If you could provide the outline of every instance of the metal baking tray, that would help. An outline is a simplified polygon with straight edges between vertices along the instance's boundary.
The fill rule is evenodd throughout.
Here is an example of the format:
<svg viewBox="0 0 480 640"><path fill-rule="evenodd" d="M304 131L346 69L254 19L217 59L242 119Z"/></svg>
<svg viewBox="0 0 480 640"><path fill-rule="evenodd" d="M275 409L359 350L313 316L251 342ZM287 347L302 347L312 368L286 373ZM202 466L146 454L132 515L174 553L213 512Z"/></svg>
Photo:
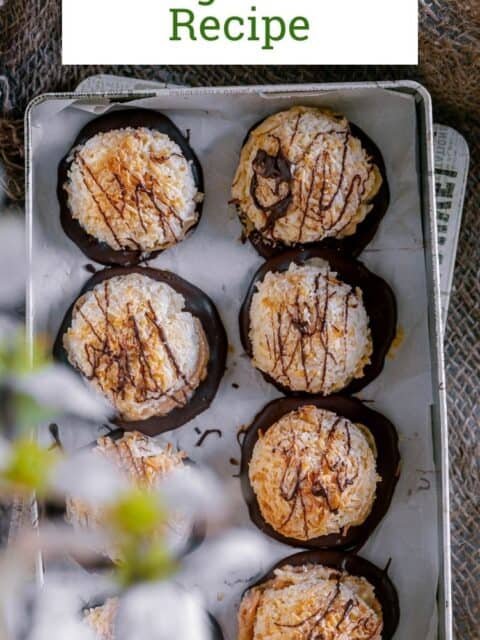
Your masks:
<svg viewBox="0 0 480 640"><path fill-rule="evenodd" d="M432 585L437 605L434 628L429 630L428 639L452 640L451 581L450 554L448 464L448 437L440 304L439 269L435 199L432 110L430 96L423 86L411 81L391 82L228 87L143 89L131 91L68 93L47 94L38 97L30 103L25 116L26 148L26 204L28 240L28 259L30 274L27 290L27 327L30 338L42 329L55 323L56 306L67 307L71 300L58 300L58 293L48 289L54 285L48 282L45 272L43 281L38 280L38 243L47 251L53 246L56 252L58 236L53 235L53 245L47 238L49 232L59 226L57 208L52 210L50 202L52 188L56 185L56 166L40 166L39 148L44 150L56 143L41 133L42 118L51 118L74 101L84 110L85 119L93 118L109 104L126 104L135 100L154 99L159 110L164 102L170 113L175 113L175 105L182 109L182 122L188 121L188 114L199 110L207 120L211 115L204 104L238 105L240 100L247 104L251 100L273 105L282 100L287 104L300 103L305 100L322 103L333 95L342 95L347 102L354 104L358 96L381 90L410 97L414 102L414 114L417 135L414 153L420 193L420 211L423 240L423 258L426 282L428 336L431 366L432 401L430 405L430 416L438 521L438 584ZM76 265L89 260L79 257L76 248L66 240L56 254L55 273L62 274L64 279L70 279L75 270L70 261L69 250L76 255ZM77 126L66 142L66 149L79 131ZM228 109L221 113L212 108L217 117L229 118ZM38 306L39 297L46 306L39 315ZM38 316L43 314L46 319L38 323ZM408 612L403 607L403 616L409 616ZM283 556L289 555L288 549L283 551ZM89 276L83 271L83 280ZM407 640L407 635L398 639ZM207 176L210 165L206 165Z"/></svg>

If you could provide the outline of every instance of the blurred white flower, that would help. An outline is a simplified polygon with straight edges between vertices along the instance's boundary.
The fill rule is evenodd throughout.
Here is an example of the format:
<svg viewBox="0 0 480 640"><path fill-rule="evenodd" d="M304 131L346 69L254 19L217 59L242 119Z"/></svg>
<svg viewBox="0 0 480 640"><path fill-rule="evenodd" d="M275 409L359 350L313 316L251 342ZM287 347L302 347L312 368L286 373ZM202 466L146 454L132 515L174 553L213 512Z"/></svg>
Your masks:
<svg viewBox="0 0 480 640"><path fill-rule="evenodd" d="M52 480L52 489L59 494L74 496L76 500L81 500L95 507L100 507L115 500L124 491L128 489L129 483L123 474L119 474L118 470L113 462L94 453L94 449L88 448L79 451L72 455L67 457L58 464L54 472Z"/></svg>
<svg viewBox="0 0 480 640"><path fill-rule="evenodd" d="M65 559L67 553L87 559L92 557L92 545L99 542L91 533L74 533L71 527L44 524L39 531L31 529L21 531L9 547L0 554L0 640L16 640L20 638L28 640L72 640L93 640L92 636L85 633L81 612L84 601L102 601L116 589L109 575L72 572L69 568L62 572L56 572L53 562ZM45 564L48 568L44 585L40 586L34 572L40 550Z"/></svg>
<svg viewBox="0 0 480 640"><path fill-rule="evenodd" d="M116 623L116 640L211 640L210 622L200 599L192 594L169 582L161 582L150 584L141 585L130 590L120 599Z"/></svg>
<svg viewBox="0 0 480 640"><path fill-rule="evenodd" d="M14 384L15 388L31 395L40 403L64 413L69 413L80 417L98 421L105 421L112 408L105 399L91 388L87 386L80 376L66 366L60 365L51 365L41 370L15 380Z"/></svg>
<svg viewBox="0 0 480 640"><path fill-rule="evenodd" d="M85 623L82 618L78 595L75 589L69 588L63 583L52 582L41 589L36 600L32 618L31 632L27 636L28 640L96 640L95 634Z"/></svg>
<svg viewBox="0 0 480 640"><path fill-rule="evenodd" d="M73 574L67 571L58 571L52 570L47 576L45 584L42 588L37 588L30 595L32 613L28 632L25 637L30 640L97 640L97 636L84 621L84 608L87 602L96 602L105 600L107 592L111 591L111 584L101 578L96 577L91 574Z"/></svg>
<svg viewBox="0 0 480 640"><path fill-rule="evenodd" d="M176 469L160 482L158 486L168 508L181 512L190 514L192 518L206 520L223 520L227 507L226 494L218 477L209 469L200 465L188 465L184 467Z"/></svg>
<svg viewBox="0 0 480 640"><path fill-rule="evenodd" d="M232 529L206 541L198 551L185 559L179 579L181 583L190 588L197 586L204 592L214 592L224 580L232 581L239 580L246 581L258 572L259 568L264 566L265 562L269 562L269 548L264 536L257 532L244 529Z"/></svg>

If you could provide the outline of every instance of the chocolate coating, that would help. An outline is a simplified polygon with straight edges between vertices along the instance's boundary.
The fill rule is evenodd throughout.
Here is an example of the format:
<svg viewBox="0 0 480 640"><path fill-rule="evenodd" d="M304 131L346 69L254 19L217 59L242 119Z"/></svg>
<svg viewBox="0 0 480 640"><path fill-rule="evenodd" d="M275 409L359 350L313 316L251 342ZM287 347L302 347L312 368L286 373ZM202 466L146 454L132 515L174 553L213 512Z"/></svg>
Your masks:
<svg viewBox="0 0 480 640"><path fill-rule="evenodd" d="M242 457L240 475L242 492L249 509L250 517L256 526L266 534L280 542L294 546L311 549L329 548L349 552L356 552L362 547L388 511L399 475L400 456L398 448L398 438L396 430L392 423L381 414L367 407L357 399L340 396L330 396L325 398L284 398L270 402L255 418L247 431L242 444ZM345 535L338 533L322 536L306 541L283 536L264 520L255 494L249 480L249 466L260 431L264 433L287 413L294 411L303 406L313 404L318 408L330 411L355 423L360 423L366 427L373 437L377 451L376 465L378 474L383 478L377 485L376 497L370 513L365 522L360 525L350 527Z"/></svg>
<svg viewBox="0 0 480 640"><path fill-rule="evenodd" d="M374 588L376 597L381 605L383 616L383 625L382 640L391 640L398 626L400 615L398 595L395 587L388 576L386 570L382 570L370 562L358 556L330 550L316 550L297 553L284 559L278 563L262 578L256 583L251 585L248 589L260 585L274 577L274 570L287 565L294 566L302 566L308 564L321 565L339 571L343 571L353 576L364 577Z"/></svg>
<svg viewBox="0 0 480 640"><path fill-rule="evenodd" d="M92 120L80 131L73 144L72 149L79 145L85 144L88 140L97 134L128 127L136 128L143 127L158 131L167 135L180 147L184 156L191 166L195 183L199 192L204 192L204 184L202 167L196 155L190 146L188 141L175 124L166 116L158 112L145 109L137 108L111 112ZM68 180L68 172L73 161L68 159L71 153L71 149L61 161L58 170L57 196L60 204L60 222L65 233L82 251L88 257L104 265L123 266L127 267L158 256L163 250L146 253L139 250L114 250L107 243L100 241L85 231L77 219L72 217L68 202L68 195L64 188ZM203 205L201 201L197 205L198 221L190 228L188 233L192 233L200 221Z"/></svg>
<svg viewBox="0 0 480 640"><path fill-rule="evenodd" d="M276 256L284 251L304 247L334 249L356 257L360 254L373 238L388 208L390 201L390 191L387 178L384 159L377 145L355 124L349 123L350 130L354 137L358 138L381 174L382 182L380 189L371 201L372 208L363 221L359 223L354 234L341 239L330 237L318 242L287 245L277 240L275 244L265 241L262 235L257 229L248 234L248 239L259 254L266 259ZM265 120L261 120L251 127L245 138L242 147L246 144L250 135ZM286 208L289 204L289 200L283 203ZM239 216L243 224L241 211L239 209Z"/></svg>
<svg viewBox="0 0 480 640"><path fill-rule="evenodd" d="M224 636L220 626L217 620L212 614L208 613L208 615L210 623L211 630L212 640L224 640Z"/></svg>
<svg viewBox="0 0 480 640"><path fill-rule="evenodd" d="M379 375L383 368L386 356L396 333L397 313L395 296L389 285L381 278L370 271L360 262L333 249L324 249L312 246L301 249L291 250L269 259L257 270L250 284L239 314L240 337L246 353L252 358L252 347L249 335L250 323L250 309L257 283L262 281L268 272L286 272L292 262L301 265L313 258L320 258L327 261L333 271L337 272L340 279L353 287L359 287L363 294L363 301L369 320L373 346L371 362L365 366L363 376L352 380L348 386L336 393L349 395L360 391ZM308 392L296 392L280 384L266 373L261 372L265 379L286 395L301 396ZM311 398L319 395L312 393Z"/></svg>
<svg viewBox="0 0 480 640"><path fill-rule="evenodd" d="M185 299L185 309L200 320L208 342L210 353L206 377L196 389L193 396L185 406L175 408L164 416L155 416L141 421L125 421L117 417L112 417L111 422L127 431L136 430L150 436L154 436L180 427L207 409L213 400L225 370L227 351L227 336L216 307L209 297L201 290L172 272L145 267L122 268L118 267L99 271L86 282L77 299L100 283L114 277L134 273L146 276L170 286ZM59 361L72 366L63 344L63 336L71 325L74 302L68 310L61 324L53 349L54 357Z"/></svg>

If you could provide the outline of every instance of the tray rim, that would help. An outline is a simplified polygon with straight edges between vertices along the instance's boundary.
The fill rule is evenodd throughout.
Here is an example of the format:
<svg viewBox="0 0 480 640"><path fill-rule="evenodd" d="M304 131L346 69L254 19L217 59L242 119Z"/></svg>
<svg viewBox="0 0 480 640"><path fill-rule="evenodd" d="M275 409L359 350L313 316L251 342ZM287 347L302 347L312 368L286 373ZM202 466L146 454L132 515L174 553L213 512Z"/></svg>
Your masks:
<svg viewBox="0 0 480 640"><path fill-rule="evenodd" d="M31 138L32 116L34 109L44 102L51 100L103 100L127 102L131 100L151 97L176 96L256 94L266 98L290 95L306 95L340 90L351 91L377 88L407 93L415 98L419 128L417 156L420 162L421 198L429 310L429 329L432 360L432 389L434 402L431 408L431 424L434 449L434 459L439 477L437 486L439 516L439 563L440 573L436 596L438 611L438 640L453 640L451 582L451 559L448 428L444 355L441 310L439 252L436 215L432 100L429 92L421 83L407 79L398 81L350 82L258 85L182 87L175 88L171 86L145 90L78 92L56 92L44 93L32 99L26 108L24 120L25 136L25 185L27 273L32 274L33 202L31 151ZM33 287L29 276L26 285L26 321L27 337L31 356L33 347Z"/></svg>

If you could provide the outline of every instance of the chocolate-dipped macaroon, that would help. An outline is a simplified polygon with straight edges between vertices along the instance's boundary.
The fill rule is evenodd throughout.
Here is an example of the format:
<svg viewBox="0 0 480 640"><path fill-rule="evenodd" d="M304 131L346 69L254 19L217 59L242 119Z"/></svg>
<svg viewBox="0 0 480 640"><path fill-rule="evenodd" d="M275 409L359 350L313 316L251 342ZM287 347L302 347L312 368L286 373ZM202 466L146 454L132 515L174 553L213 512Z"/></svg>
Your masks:
<svg viewBox="0 0 480 640"><path fill-rule="evenodd" d="M177 450L170 444L162 444L138 432L128 432L119 437L104 436L99 438L92 449L92 454L110 462L118 469L121 478L131 487L154 490L159 486L162 481L177 470L185 469L188 462L185 452ZM66 519L75 529L99 529L105 524L104 509L91 504L74 495L69 495L66 501ZM168 523L157 534L165 536L168 545L172 552L181 553L187 552L197 533L195 524L184 515L173 511L169 515ZM101 551L113 561L119 561L118 552L113 546Z"/></svg>
<svg viewBox="0 0 480 640"><path fill-rule="evenodd" d="M285 249L313 243L342 250L357 256L372 238L388 206L389 194L384 164L380 151L363 132L344 117L328 110L315 107L296 106L272 115L251 130L242 150L239 164L232 188L232 202L237 206L246 235L262 256L270 257Z"/></svg>
<svg viewBox="0 0 480 640"><path fill-rule="evenodd" d="M91 278L65 317L55 345L56 356L66 360L109 400L117 414L114 422L130 430L137 429L150 436L180 426L208 407L214 397L225 368L226 352L226 336L223 326L213 303L202 291L170 272L138 267L127 269L110 269L99 272Z"/></svg>
<svg viewBox="0 0 480 640"><path fill-rule="evenodd" d="M332 640L390 640L398 626L399 614L398 596L386 573L362 558L333 552L316 552L299 553L285 559L258 583L244 593L238 615L238 640L309 640L325 638Z"/></svg>
<svg viewBox="0 0 480 640"><path fill-rule="evenodd" d="M317 399L282 398L269 403L256 417L247 431L242 444L241 482L243 494L248 505L251 519L266 534L286 544L310 548L332 548L356 552L365 542L388 510L398 478L400 460L396 429L386 418L355 399L338 396Z"/></svg>
<svg viewBox="0 0 480 640"><path fill-rule="evenodd" d="M203 183L201 167L188 142L174 124L164 115L151 111L136 109L107 114L87 124L75 141L72 149L60 165L58 191L61 208L61 222L65 231L87 256L103 264L128 266L155 256L161 251L179 243L199 222L203 197Z"/></svg>
<svg viewBox="0 0 480 640"><path fill-rule="evenodd" d="M263 373L266 378L285 393L304 393L325 396L341 391L351 393L364 387L381 371L387 351L394 337L396 328L396 306L394 297L388 285L358 262L333 250L311 248L287 252L267 261L255 274L240 313L240 328L243 346L252 359L253 365Z"/></svg>

